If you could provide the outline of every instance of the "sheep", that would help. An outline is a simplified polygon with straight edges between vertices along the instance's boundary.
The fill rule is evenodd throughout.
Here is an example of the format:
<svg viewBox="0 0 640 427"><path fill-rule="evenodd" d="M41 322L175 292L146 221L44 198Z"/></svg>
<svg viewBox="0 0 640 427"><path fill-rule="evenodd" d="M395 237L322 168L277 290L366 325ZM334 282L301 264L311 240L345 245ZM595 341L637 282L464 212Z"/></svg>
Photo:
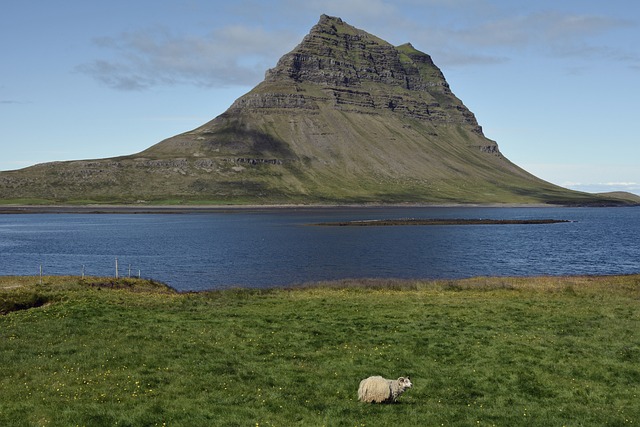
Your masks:
<svg viewBox="0 0 640 427"><path fill-rule="evenodd" d="M389 380L379 376L372 376L361 380L358 391L358 399L363 402L380 403L388 403L395 402L400 395L407 389L413 387L409 377L400 377L396 380Z"/></svg>

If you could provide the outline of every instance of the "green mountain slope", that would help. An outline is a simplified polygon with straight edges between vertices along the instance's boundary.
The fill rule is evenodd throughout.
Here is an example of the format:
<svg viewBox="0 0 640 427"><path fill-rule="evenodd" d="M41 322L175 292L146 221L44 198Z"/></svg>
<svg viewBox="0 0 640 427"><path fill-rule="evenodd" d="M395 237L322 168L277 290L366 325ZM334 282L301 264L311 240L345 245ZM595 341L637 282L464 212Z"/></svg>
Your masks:
<svg viewBox="0 0 640 427"><path fill-rule="evenodd" d="M396 47L339 19L323 15L319 22L295 49L282 57L275 68L268 70L264 81L236 101L227 111L201 127L165 140L138 154L110 159L49 163L0 174L0 197L5 201L77 202L234 203L452 203L508 203L623 204L622 199L571 191L540 180L512 163L501 154L496 143L485 137L474 116L451 91L443 75L428 55L407 44Z"/></svg>

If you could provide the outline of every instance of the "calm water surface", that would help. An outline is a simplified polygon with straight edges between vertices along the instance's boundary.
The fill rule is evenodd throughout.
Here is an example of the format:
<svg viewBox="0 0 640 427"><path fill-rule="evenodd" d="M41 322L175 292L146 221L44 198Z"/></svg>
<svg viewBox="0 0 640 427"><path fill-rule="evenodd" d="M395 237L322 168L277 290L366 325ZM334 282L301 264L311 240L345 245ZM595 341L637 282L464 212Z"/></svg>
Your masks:
<svg viewBox="0 0 640 427"><path fill-rule="evenodd" d="M431 208L325 208L246 210L214 213L166 214L42 214L0 215L0 275L37 275L41 266L45 275L82 274L114 276L117 257L120 276L142 276L164 282L179 290L197 290L235 286L263 287L355 277L434 278L459 278L477 276L508 276L640 273L640 208ZM485 225L362 227L317 227L307 225L315 222L398 218L417 218L566 219L574 222L545 225Z"/></svg>

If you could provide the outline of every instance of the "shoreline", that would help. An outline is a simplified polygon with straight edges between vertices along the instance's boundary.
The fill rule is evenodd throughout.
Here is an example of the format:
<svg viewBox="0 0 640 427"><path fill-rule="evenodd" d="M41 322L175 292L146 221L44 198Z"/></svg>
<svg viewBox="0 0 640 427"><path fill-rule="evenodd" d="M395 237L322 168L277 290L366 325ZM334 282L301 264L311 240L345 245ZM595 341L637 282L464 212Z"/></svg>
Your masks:
<svg viewBox="0 0 640 427"><path fill-rule="evenodd" d="M476 276L456 278L393 278L357 277L338 279L310 281L280 285L251 286L233 285L215 287L204 289L179 289L167 283L150 278L100 276L87 276L63 274L32 275L10 275L0 274L0 292L12 290L41 284L40 280L57 283L72 281L76 283L82 283L95 287L118 289L134 287L136 283L151 284L161 290L169 290L178 294L199 294L211 292L238 291L261 291L284 290L288 291L299 290L306 290L314 288L342 289L347 288L391 289L400 290L404 288L414 288L417 284L426 285L434 285L441 284L449 287L454 286L482 289L494 281L499 289L509 289L505 285L536 288L552 283L572 282L597 283L603 281L614 281L635 278L640 279L640 272L634 273L545 275L503 276Z"/></svg>
<svg viewBox="0 0 640 427"><path fill-rule="evenodd" d="M405 208L432 208L463 207L476 208L480 207L503 208L543 208L564 207L560 205L538 204L497 203L481 204L429 204L422 204L258 204L234 205L97 205L0 205L0 215L5 214L178 214L201 213L239 212L255 210L264 211L315 209Z"/></svg>

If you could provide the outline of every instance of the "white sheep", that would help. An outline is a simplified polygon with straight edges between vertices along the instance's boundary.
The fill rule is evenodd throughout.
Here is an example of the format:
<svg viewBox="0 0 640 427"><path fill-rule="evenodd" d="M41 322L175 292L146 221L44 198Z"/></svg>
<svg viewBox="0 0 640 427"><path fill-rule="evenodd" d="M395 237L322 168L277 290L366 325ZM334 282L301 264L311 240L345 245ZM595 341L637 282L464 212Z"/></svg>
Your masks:
<svg viewBox="0 0 640 427"><path fill-rule="evenodd" d="M382 403L388 403L395 402L400 395L407 389L413 387L409 377L400 377L396 380L389 380L379 376L372 376L361 380L358 391L358 399L363 402Z"/></svg>

